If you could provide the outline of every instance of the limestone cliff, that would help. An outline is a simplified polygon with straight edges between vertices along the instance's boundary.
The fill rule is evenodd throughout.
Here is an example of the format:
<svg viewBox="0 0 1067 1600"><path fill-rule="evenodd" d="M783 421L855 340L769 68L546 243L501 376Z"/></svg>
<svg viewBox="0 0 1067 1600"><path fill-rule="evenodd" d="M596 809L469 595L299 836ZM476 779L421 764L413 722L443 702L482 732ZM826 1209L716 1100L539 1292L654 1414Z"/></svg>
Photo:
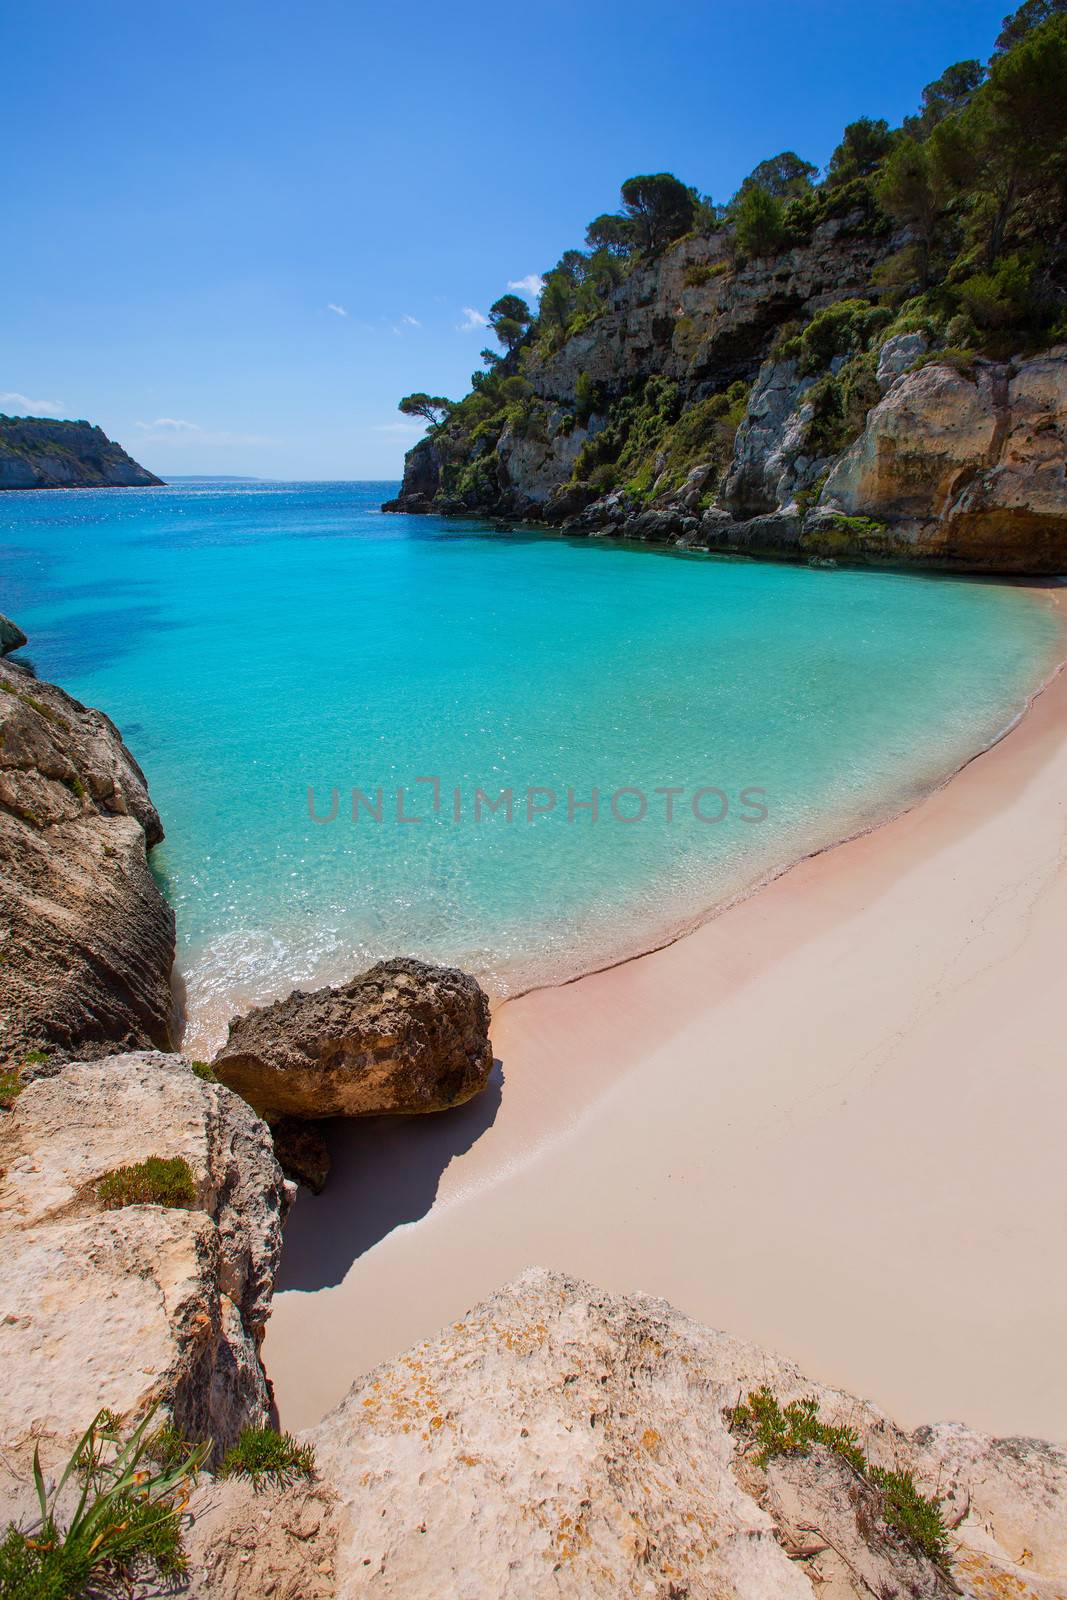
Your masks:
<svg viewBox="0 0 1067 1600"><path fill-rule="evenodd" d="M172 1047L171 967L174 953L174 917L150 871L146 851L164 836L141 771L107 716L85 707L53 685L40 682L5 658L0 661L0 1065L18 1066L29 1052L45 1051L57 1056L125 1048Z"/></svg>
<svg viewBox="0 0 1067 1600"><path fill-rule="evenodd" d="M159 486L163 481L133 460L121 446L109 439L102 429L85 421L54 421L50 419L0 416L0 489L73 488Z"/></svg>

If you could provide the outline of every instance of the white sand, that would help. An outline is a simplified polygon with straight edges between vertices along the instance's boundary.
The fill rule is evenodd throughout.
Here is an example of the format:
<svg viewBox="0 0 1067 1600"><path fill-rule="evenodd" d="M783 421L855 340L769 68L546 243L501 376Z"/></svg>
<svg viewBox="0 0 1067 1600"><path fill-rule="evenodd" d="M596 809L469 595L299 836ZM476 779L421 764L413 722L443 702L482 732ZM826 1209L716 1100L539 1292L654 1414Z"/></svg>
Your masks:
<svg viewBox="0 0 1067 1600"><path fill-rule="evenodd" d="M442 1118L381 1121L337 1130L337 1171L320 1200L301 1194L292 1218L282 1279L264 1351L285 1426L309 1425L367 1368L436 1330L529 1263L564 1269L612 1289L655 1292L701 1320L780 1350L816 1376L869 1396L906 1424L952 1417L992 1431L1067 1439L1067 1041L1063 1021L1067 919L1067 673L1054 680L1014 732L911 812L869 835L811 859L669 948L563 987L536 992L499 1007L492 1032L506 1087Z"/></svg>

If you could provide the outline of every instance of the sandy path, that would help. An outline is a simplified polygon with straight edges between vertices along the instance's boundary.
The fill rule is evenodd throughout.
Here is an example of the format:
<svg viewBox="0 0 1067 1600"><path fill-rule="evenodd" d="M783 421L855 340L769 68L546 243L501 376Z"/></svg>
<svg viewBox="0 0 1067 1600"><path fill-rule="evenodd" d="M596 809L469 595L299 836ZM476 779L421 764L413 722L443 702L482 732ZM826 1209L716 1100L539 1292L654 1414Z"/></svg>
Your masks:
<svg viewBox="0 0 1067 1600"><path fill-rule="evenodd" d="M952 1417L992 1430L1067 1439L1067 1042L1062 1015L1067 915L1067 673L1059 676L1007 738L906 816L807 862L667 949L563 987L536 992L501 1006L492 1031L507 1087L442 1118L338 1127L338 1171L323 1198L299 1197L264 1353L285 1426L306 1426L340 1398L357 1374L444 1324L528 1263L561 1268L614 1289L659 1293L702 1320L778 1349L818 1376L869 1396L906 1423Z"/></svg>

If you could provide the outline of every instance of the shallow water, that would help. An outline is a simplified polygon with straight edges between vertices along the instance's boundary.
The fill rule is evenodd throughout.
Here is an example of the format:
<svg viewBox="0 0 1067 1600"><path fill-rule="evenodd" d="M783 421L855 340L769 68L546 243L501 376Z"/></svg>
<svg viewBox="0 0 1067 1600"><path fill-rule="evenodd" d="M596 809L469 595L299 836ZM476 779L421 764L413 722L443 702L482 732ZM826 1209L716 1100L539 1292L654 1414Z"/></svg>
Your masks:
<svg viewBox="0 0 1067 1600"><path fill-rule="evenodd" d="M795 858L897 809L992 740L1018 713L1050 663L1060 635L1052 610L1036 592L974 580L760 565L377 512L393 485L331 483L7 494L0 502L0 607L26 629L36 670L114 717L145 770L168 834L153 863L176 910L192 1049L209 1050L234 1010L308 982L337 980L382 955L404 952L446 959L480 972L498 991L565 976L646 947ZM353 822L352 788L366 795Z"/></svg>

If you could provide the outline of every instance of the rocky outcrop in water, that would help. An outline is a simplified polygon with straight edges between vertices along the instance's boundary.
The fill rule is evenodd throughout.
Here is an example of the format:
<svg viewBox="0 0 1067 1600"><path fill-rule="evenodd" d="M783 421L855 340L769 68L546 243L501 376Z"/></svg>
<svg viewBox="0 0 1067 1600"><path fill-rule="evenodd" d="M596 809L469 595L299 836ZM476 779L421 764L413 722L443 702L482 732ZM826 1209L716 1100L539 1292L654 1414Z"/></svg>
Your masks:
<svg viewBox="0 0 1067 1600"><path fill-rule="evenodd" d="M332 1516L315 1515L314 1552L301 1551L305 1570L331 1572L339 1600L375 1593L400 1600L552 1597L687 1596L691 1600L773 1600L907 1595L937 1600L955 1593L1053 1600L1067 1581L1067 1452L1030 1439L993 1440L952 1425L905 1433L863 1400L809 1381L788 1361L692 1322L661 1300L612 1295L554 1273L531 1270L437 1336L358 1380L342 1403L304 1437L314 1444L319 1473L334 1498ZM823 1420L854 1427L869 1463L911 1471L922 1493L941 1496L950 1550L944 1567L928 1557L890 1519L884 1494L825 1445L758 1464L753 1445L730 1425L738 1401L765 1384L782 1403L812 1395ZM248 1540L227 1541L227 1485L217 1486L210 1527L214 1578L222 1595L234 1594ZM300 1516L304 1490L275 1495L269 1519ZM248 1527L248 1496L234 1496L233 1526Z"/></svg>
<svg viewBox="0 0 1067 1600"><path fill-rule="evenodd" d="M28 417L14 418L0 415L0 489L14 489L160 486L163 481L133 460L121 446L109 439L102 429L85 421L59 421Z"/></svg>
<svg viewBox="0 0 1067 1600"><path fill-rule="evenodd" d="M476 980L463 972L408 958L383 961L342 987L294 993L281 1002L252 1011L231 1023L227 1042L213 1062L217 1077L244 1097L268 1120L438 1111L465 1102L485 1086L492 1066L488 1000Z"/></svg>
<svg viewBox="0 0 1067 1600"><path fill-rule="evenodd" d="M188 1438L212 1438L220 1451L234 1441L242 1426L266 1422L270 1398L258 1353L269 1311L288 1196L265 1126L239 1097L220 1085L201 1080L181 1056L144 1052L69 1064L25 1084L10 1113L0 1113L0 1414L0 1459L12 1473L39 1441L48 1465L57 1460L103 1405L132 1420L162 1402ZM193 1198L186 1207L133 1203L105 1210L96 1187L106 1173L153 1157L184 1159L192 1176ZM17 1489L0 1482L5 1503Z"/></svg>
<svg viewBox="0 0 1067 1600"><path fill-rule="evenodd" d="M173 1001L169 979L174 952L174 919L148 867L147 850L164 836L139 768L109 718L0 659L0 1064L19 1064L28 1053L84 1054L119 1048L171 1047Z"/></svg>
<svg viewBox="0 0 1067 1600"><path fill-rule="evenodd" d="M27 637L17 625L5 616L0 613L0 657L22 647L27 643Z"/></svg>

